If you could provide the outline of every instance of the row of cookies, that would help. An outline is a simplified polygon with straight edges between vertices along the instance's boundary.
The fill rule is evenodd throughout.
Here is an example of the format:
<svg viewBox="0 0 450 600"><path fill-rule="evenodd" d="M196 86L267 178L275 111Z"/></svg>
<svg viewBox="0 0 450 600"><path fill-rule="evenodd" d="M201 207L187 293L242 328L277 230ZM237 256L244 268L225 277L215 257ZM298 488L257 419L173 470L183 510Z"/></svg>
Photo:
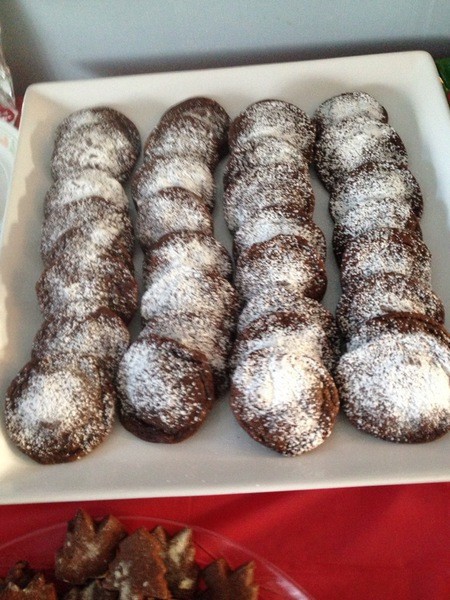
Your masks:
<svg viewBox="0 0 450 600"><path fill-rule="evenodd" d="M298 455L320 445L331 433L338 410L338 397L331 373L337 358L337 335L333 317L321 304L327 285L325 266L326 246L323 234L312 219L315 202L309 171L315 139L315 126L303 110L292 104L279 100L263 100L249 106L235 118L230 127L229 136L230 154L224 174L224 217L234 236L234 251L236 262L235 283L241 306L232 361L231 407L238 422L251 437L260 443L284 455Z"/></svg>
<svg viewBox="0 0 450 600"><path fill-rule="evenodd" d="M172 443L184 440L198 430L212 408L213 402L228 387L228 361L235 324L236 296L231 282L232 266L228 252L213 236L212 214L215 193L214 170L225 150L229 118L224 108L212 99L195 96L168 109L145 142L143 163L133 177L131 186L132 198L137 210L137 235L143 250L143 292L140 309L144 327L125 355L120 365L118 378L120 419L129 431L147 441Z"/></svg>
<svg viewBox="0 0 450 600"><path fill-rule="evenodd" d="M41 247L44 269L36 285L37 296L44 321L33 342L31 360L9 386L5 407L5 422L8 433L19 449L40 463L57 463L75 460L97 447L110 433L114 419L116 398L115 379L118 364L129 343L128 323L137 309L138 293L133 264L134 235L128 209L128 201L122 185L130 176L140 152L140 137L135 125L123 114L109 107L78 110L64 119L57 129L51 165L54 182L45 195Z"/></svg>
<svg viewBox="0 0 450 600"><path fill-rule="evenodd" d="M121 521L112 515L99 519L94 519L83 510L78 510L73 519L68 522L65 538L55 554L54 569L45 572L37 571L26 561L20 561L11 567L5 579L0 579L0 600L8 600L34 597L43 600L88 600L94 598L148 598L188 600L194 599L209 600L221 599L232 600L250 600L258 598L258 586L254 577L255 564L251 562L232 568L224 558L217 556L201 562L197 551L202 545L191 528L184 528L170 534L161 524L150 530L142 526L129 533Z"/></svg>
<svg viewBox="0 0 450 600"><path fill-rule="evenodd" d="M431 282L431 254L422 237L420 221L423 211L423 197L418 183L408 167L408 158L404 143L389 122L387 110L374 98L365 92L351 92L332 97L321 104L314 115L319 132L316 144L316 169L330 196L329 209L334 222L333 247L340 269L342 292L336 311L337 322L347 349L337 368L337 379L344 411L356 427L384 439L397 442L424 442L440 437L450 428L450 410L448 385L448 367L450 359L449 337L442 325L444 321L444 304L433 290Z"/></svg>

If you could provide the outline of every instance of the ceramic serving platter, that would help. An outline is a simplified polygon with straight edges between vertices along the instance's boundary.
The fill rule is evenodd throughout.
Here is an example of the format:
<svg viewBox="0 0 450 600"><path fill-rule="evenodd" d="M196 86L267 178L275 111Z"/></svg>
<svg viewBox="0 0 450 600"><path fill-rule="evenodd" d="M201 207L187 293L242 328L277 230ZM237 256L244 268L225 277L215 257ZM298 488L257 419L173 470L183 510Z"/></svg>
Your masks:
<svg viewBox="0 0 450 600"><path fill-rule="evenodd" d="M136 123L144 139L166 108L193 95L207 95L219 101L233 117L255 100L272 97L294 102L311 115L319 104L334 94L361 89L374 95L388 110L390 121L406 143L411 168L422 188L425 200L423 236L433 255L433 286L450 312L450 282L448 260L450 256L450 112L431 56L420 51L311 61L42 84L32 85L26 93L13 180L5 214L0 254L0 403L10 381L29 358L32 340L42 320L33 288L42 268L39 252L43 198L51 183L49 164L56 126L67 114L82 107L108 105L122 111ZM90 455L75 463L41 467L15 449L7 439L2 422L0 432L0 503L10 503L134 497L197 495L441 481L449 479L450 435L427 445L397 445L377 440L352 428L341 415L332 436L322 446L303 456L288 459L253 442L236 424L225 399L218 403L202 429L193 438L174 446L151 444L137 439L117 424L110 438ZM330 246L332 226L327 210L328 195L312 173L317 202L314 219L325 232ZM338 273L329 247L328 270L329 284L324 304L334 310L339 293ZM220 168L218 172L218 203L215 216L217 237L229 246L230 240L220 212Z"/></svg>

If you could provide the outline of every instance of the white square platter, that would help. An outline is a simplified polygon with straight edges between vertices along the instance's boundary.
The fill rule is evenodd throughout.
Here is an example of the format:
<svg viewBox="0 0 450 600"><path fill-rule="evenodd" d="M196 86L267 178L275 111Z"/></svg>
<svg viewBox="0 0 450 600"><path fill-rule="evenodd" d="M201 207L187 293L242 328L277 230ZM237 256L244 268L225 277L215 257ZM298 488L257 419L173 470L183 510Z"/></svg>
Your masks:
<svg viewBox="0 0 450 600"><path fill-rule="evenodd" d="M406 52L312 61L98 79L82 81L35 84L27 89L10 197L6 208L0 254L0 405L10 380L29 359L31 344L41 319L33 287L42 269L39 251L43 198L51 183L49 165L55 128L67 114L82 107L108 105L122 111L136 123L144 139L166 108L192 95L210 96L221 102L232 117L256 100L272 97L294 102L311 115L320 103L334 94L361 89L374 95L388 110L390 121L404 140L410 159L410 167L420 183L425 201L423 236L433 255L433 285L450 313L450 112L431 56L423 52ZM426 445L397 445L377 440L352 428L341 415L332 436L321 447L301 457L285 458L255 443L238 427L224 399L215 408L202 429L190 440L171 446L146 443L132 436L117 423L110 438L90 455L74 463L50 466L37 465L10 445L0 416L0 504L115 498L198 495L444 481L450 478L450 435ZM328 195L313 175L317 204L314 217L330 243L332 227L327 210ZM323 303L333 310L339 294L338 273L329 247L328 271L329 287ZM229 245L229 237L222 222L219 199L216 217L217 237Z"/></svg>

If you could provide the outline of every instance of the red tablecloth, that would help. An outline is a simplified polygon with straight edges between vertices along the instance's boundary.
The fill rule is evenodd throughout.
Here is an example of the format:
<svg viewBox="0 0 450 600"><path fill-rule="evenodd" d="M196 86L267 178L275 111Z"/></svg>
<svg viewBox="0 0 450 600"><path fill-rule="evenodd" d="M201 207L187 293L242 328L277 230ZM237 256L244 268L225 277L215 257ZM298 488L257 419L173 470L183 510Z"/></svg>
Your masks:
<svg viewBox="0 0 450 600"><path fill-rule="evenodd" d="M0 506L0 544L32 530L71 518L78 507L83 507L96 517L111 512L117 516L138 515L175 520L207 528L228 537L277 565L317 600L340 599L449 600L450 593L450 484L430 484L425 485L376 487L275 493L156 499L141 499L11 506Z"/></svg>

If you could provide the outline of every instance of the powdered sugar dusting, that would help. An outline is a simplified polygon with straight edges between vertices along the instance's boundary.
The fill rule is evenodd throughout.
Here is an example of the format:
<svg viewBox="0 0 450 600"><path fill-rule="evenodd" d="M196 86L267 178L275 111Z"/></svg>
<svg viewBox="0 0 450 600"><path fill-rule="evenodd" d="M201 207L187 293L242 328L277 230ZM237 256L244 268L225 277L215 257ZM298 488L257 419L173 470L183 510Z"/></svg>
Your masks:
<svg viewBox="0 0 450 600"><path fill-rule="evenodd" d="M424 343L423 335L413 333L404 335L385 334L355 349L343 356L338 367L338 375L341 385L345 410L352 420L361 428L369 428L374 434L395 441L413 441L423 431L423 435L432 438L434 431L445 433L450 427L450 353L448 348L439 347L439 352L430 352L429 343ZM436 350L438 341L433 341Z"/></svg>
<svg viewBox="0 0 450 600"><path fill-rule="evenodd" d="M293 350L286 352L285 348L276 347L261 349L247 355L238 365L233 377L233 390L232 403L233 409L244 426L248 425L249 431L255 422L264 423L264 441L268 445L279 447L284 454L296 455L314 448L321 444L330 433L335 414L330 416L329 421L323 418L322 403L326 385L326 372L313 360Z"/></svg>

